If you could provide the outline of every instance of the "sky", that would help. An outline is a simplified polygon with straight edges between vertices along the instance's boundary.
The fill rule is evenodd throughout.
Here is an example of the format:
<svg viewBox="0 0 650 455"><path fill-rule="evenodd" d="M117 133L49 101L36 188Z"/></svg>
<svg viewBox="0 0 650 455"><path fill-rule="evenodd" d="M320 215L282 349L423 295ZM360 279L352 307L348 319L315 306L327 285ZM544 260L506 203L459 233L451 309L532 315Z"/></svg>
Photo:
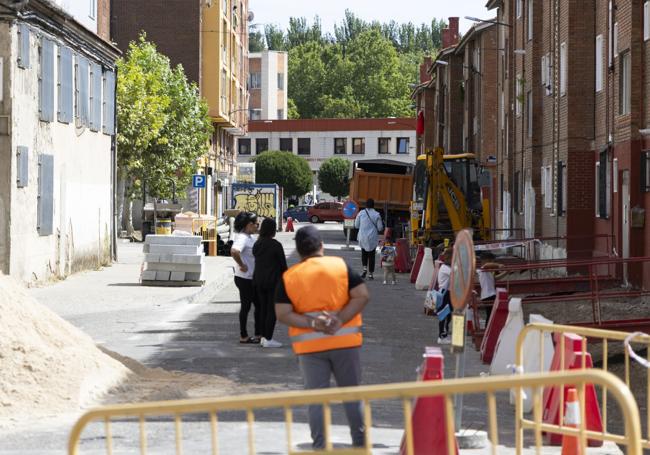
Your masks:
<svg viewBox="0 0 650 455"><path fill-rule="evenodd" d="M367 21L377 20L381 22L388 22L393 19L399 22L430 23L433 18L446 19L451 16L460 16L460 31L464 34L474 23L464 19L466 15L485 19L495 16L495 10L488 12L485 6L487 0L337 0L249 0L249 8L256 15L252 23L281 25L285 30L288 25L289 17L306 17L310 23L316 14L321 18L323 29L327 32L333 32L334 24L339 22L343 19L345 10L349 9L361 18Z"/></svg>

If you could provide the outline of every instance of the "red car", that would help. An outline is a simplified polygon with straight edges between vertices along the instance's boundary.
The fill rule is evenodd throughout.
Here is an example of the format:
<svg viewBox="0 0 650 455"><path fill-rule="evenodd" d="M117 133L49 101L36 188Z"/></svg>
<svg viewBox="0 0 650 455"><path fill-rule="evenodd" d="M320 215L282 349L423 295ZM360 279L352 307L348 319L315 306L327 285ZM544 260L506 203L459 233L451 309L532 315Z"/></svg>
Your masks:
<svg viewBox="0 0 650 455"><path fill-rule="evenodd" d="M342 209L344 204L337 202L322 202L310 207L308 211L308 219L313 223L321 223L327 221L333 221L342 222L344 219Z"/></svg>

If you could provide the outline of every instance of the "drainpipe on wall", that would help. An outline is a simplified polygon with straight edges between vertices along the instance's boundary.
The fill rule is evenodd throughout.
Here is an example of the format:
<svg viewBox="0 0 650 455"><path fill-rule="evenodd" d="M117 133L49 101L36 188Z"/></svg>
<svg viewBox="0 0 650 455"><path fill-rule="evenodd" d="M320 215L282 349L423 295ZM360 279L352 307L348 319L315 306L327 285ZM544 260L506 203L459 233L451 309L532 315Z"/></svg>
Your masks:
<svg viewBox="0 0 650 455"><path fill-rule="evenodd" d="M118 219L117 206L118 208L116 191L117 187L117 104L117 98L118 70L115 66L114 89L114 114L113 119L114 131L111 137L111 190L112 198L111 196L112 215L111 254L113 261L117 261L118 257L117 252L117 235Z"/></svg>

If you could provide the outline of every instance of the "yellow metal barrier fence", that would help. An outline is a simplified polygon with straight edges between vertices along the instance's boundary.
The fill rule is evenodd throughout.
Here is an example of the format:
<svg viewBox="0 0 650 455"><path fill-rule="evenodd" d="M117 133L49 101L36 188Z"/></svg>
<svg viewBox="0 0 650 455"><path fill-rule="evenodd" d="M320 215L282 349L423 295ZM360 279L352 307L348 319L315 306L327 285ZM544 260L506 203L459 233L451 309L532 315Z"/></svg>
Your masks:
<svg viewBox="0 0 650 455"><path fill-rule="evenodd" d="M69 441L69 455L78 455L80 439L83 431L92 422L104 422L107 455L113 454L112 420L124 418L139 418L140 454L147 454L146 419L154 417L169 416L174 418L175 444L176 453L181 455L183 447L182 426L182 415L197 414L209 415L212 449L211 454L219 454L218 419L217 413L225 411L244 411L247 417L248 437L248 454L255 454L255 437L254 432L255 410L277 408L284 409L287 453L294 454L292 438L293 408L314 404L323 405L326 449L318 454L370 454L372 446L372 424L371 401L384 400L401 400L406 438L405 448L408 455L414 455L413 422L412 418L413 400L419 397L442 396L445 404L444 409L447 425L447 442L449 455L455 455L453 397L457 394L483 394L487 395L488 429L492 455L498 454L499 438L496 405L496 393L513 389L533 388L534 392L535 414L534 421L516 422L518 428L534 430L537 453L541 453L542 431L564 434L579 435L583 451L586 446L586 437L600 440L613 439L604 434L588 432L583 418L578 429L545 424L542 422L541 393L542 388L569 383L581 388L590 383L609 390L620 406L625 424L625 436L616 438L615 442L625 446L627 455L641 455L640 438L641 434L638 410L631 392L620 380L610 373L596 370L585 370L554 373L508 376L480 377L452 380L416 382L253 395L213 399L187 400L109 406L90 411L83 415L73 427ZM331 407L333 403L357 401L363 403L366 432L365 447L360 449L334 450L331 438ZM523 440L518 440L515 453L522 454ZM442 430L438 428L427 431Z"/></svg>
<svg viewBox="0 0 650 455"><path fill-rule="evenodd" d="M645 334L624 332L577 326L536 323L532 323L525 326L519 335L516 344L516 366L522 366L524 359L524 342L527 336L536 332L539 334L540 366L545 364L543 344L544 340L544 334L575 334L582 337L581 348L581 369L587 372L586 365L587 341L602 343L602 366L599 370L608 371L608 364L611 342L626 342L640 344L650 348L650 337ZM598 433L601 439L620 443L624 436L609 433L607 425L608 415L608 395L611 387L602 387L601 396L603 431ZM521 441L523 428L529 427L534 423L524 418L522 389L517 390L515 408L517 426L516 433L517 441ZM650 374L644 366L646 377L646 437L641 439L641 448L650 449ZM625 383L630 389L630 355L627 348L623 346L624 355ZM565 366L565 336L560 336L559 341L555 348L560 350L560 365ZM583 386L578 389L579 395L581 419L585 422L585 391ZM564 409L564 394L560 392L560 409ZM586 434L590 440L595 433L587 431ZM573 384L570 380L565 380L563 384ZM650 349L646 352L650 361ZM562 422L562 413L560 413L560 426ZM585 434L580 434L584 438Z"/></svg>

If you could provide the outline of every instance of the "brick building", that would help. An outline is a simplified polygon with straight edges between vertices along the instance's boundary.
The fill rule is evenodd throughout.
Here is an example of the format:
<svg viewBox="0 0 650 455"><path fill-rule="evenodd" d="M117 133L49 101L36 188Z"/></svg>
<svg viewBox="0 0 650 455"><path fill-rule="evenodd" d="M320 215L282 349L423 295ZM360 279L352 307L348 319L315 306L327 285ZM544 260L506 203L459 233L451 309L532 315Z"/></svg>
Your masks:
<svg viewBox="0 0 650 455"><path fill-rule="evenodd" d="M286 120L288 107L288 52L266 50L265 51L249 54L249 89L250 93L249 106L249 119L254 120Z"/></svg>
<svg viewBox="0 0 650 455"><path fill-rule="evenodd" d="M237 177L235 138L246 133L248 106L248 0L216 0L209 2L202 0L112 0L111 33L121 50L126 50L130 41L136 40L142 31L147 32L147 39L155 43L159 51L169 57L173 65L182 64L189 79L197 83L202 96L206 99L215 130L209 149L201 163L201 172L207 174L207 188L201 191L198 198L192 193L190 201L200 200L199 207L191 207L203 213L220 214L227 205L229 184Z"/></svg>

